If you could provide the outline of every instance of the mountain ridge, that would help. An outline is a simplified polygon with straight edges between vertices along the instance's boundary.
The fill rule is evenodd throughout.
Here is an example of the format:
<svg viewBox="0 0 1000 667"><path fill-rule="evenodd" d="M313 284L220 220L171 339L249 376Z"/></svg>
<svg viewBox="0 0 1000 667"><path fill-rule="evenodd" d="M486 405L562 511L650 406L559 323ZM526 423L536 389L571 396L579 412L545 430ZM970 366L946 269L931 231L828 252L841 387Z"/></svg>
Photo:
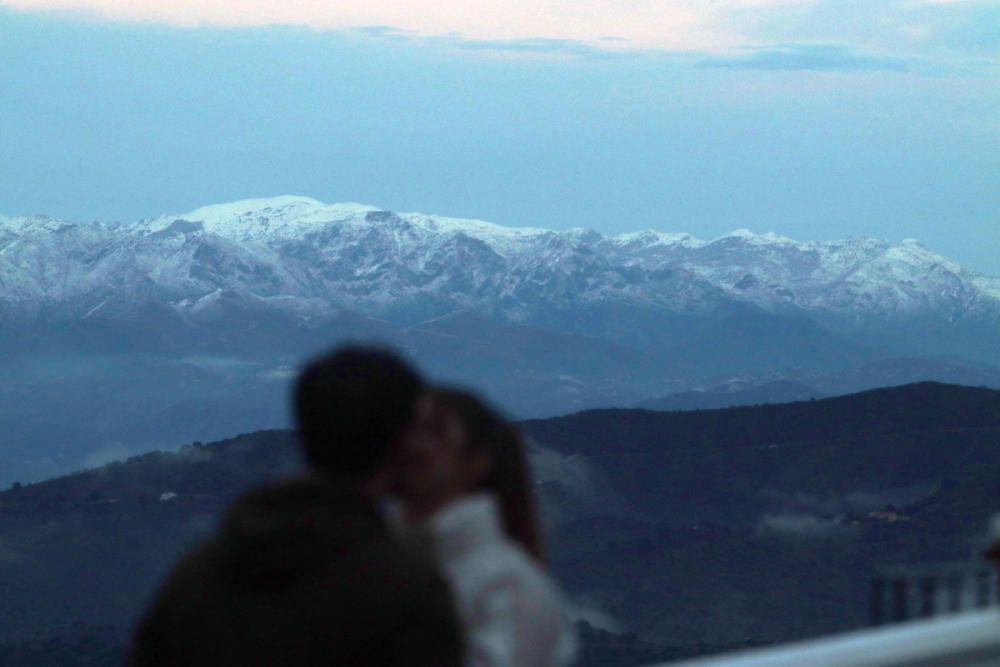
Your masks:
<svg viewBox="0 0 1000 667"><path fill-rule="evenodd" d="M241 285L255 295L315 296L359 277L377 278L379 264L346 252L347 244L374 245L378 253L414 275L395 284L425 292L442 269L441 255L465 255L505 274L506 282L490 285L486 276L467 275L472 285L451 284L451 293L474 297L476 288L493 287L491 297L500 300L528 280L540 288L559 277L543 269L553 262L565 275L586 275L590 283L577 285L595 298L615 296L626 301L683 310L683 300L666 300L640 288L663 285L658 272L668 268L684 275L681 283L702 296L714 290L735 301L771 308L792 306L834 312L914 312L940 301L969 307L981 302L1000 302L1000 280L973 272L909 239L896 243L865 237L836 241L798 242L773 233L757 234L741 229L710 240L650 230L614 235L579 229L559 231L537 227L506 227L485 221L412 213L397 213L362 204L325 204L307 197L283 196L205 206L190 212L127 224L71 223L44 217L0 218L0 299L15 300L29 297L63 299L103 285L78 285L79 272L61 270L75 261L97 273L120 259L119 274L101 276L112 280L123 271L171 291L189 291L203 297L213 289ZM354 265L356 275L307 275L298 259L330 260L332 247L338 261ZM376 301L404 296L390 291L368 304L378 311ZM238 280L223 280L222 262ZM151 249L161 252L159 263L150 258ZM170 274L186 270L185 280ZM483 307L472 297L469 304Z"/></svg>

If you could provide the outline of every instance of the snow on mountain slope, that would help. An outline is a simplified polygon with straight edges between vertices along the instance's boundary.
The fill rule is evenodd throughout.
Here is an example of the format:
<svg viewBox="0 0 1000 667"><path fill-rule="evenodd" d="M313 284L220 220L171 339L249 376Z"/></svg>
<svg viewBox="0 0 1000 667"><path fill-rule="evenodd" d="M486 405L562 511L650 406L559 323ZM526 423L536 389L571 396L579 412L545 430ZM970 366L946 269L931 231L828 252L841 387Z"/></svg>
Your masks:
<svg viewBox="0 0 1000 667"><path fill-rule="evenodd" d="M732 297L768 308L792 307L812 311L892 316L945 308L951 311L996 307L997 293L990 289L991 280L966 271L954 261L932 252L913 239L894 244L871 237L828 242L798 242L773 234L756 235L744 229L707 242L687 238L678 243L666 243L653 239L641 248L630 238L619 237L611 241L622 249L623 261L642 261L647 267L657 265L681 267L723 290Z"/></svg>
<svg viewBox="0 0 1000 667"><path fill-rule="evenodd" d="M973 279L973 283L980 292L987 296L1000 301L1000 278L982 276L978 276Z"/></svg>
<svg viewBox="0 0 1000 667"><path fill-rule="evenodd" d="M272 198L243 200L230 203L207 206L180 216L165 216L152 221L140 223L133 228L136 233L154 234L168 231L176 227L178 221L182 222L180 229L184 228L184 223L197 223L188 226L190 231L202 230L207 233L238 241L268 244L300 237L328 223L347 223L363 219L367 213L378 210L374 207L351 203L344 203L328 205L307 197L293 196L281 196Z"/></svg>
<svg viewBox="0 0 1000 667"><path fill-rule="evenodd" d="M697 312L724 303L749 303L767 309L891 317L935 311L952 316L1000 309L1000 280L976 275L911 240L895 243L866 238L827 242L799 242L777 235L739 230L713 240L649 231L607 237L590 230L553 231L540 228L509 228L486 222L412 213L399 214L360 204L325 204L307 197L284 196L203 207L189 213L126 225L75 224L44 217L0 218L0 303L83 301L89 308L107 298L127 302L161 300L184 309L220 291L260 298L300 299L377 314L401 312L423 317L459 308L520 320L544 309L568 310L593 304L619 304L669 312Z"/></svg>

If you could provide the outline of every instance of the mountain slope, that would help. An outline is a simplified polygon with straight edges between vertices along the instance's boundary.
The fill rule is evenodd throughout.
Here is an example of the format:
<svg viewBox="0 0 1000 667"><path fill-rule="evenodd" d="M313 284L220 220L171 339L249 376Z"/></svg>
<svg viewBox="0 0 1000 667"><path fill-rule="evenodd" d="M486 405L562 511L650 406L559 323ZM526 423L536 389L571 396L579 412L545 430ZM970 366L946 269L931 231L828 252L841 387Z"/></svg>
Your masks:
<svg viewBox="0 0 1000 667"><path fill-rule="evenodd" d="M815 401L691 412L597 410L564 417L524 422L525 430L537 441L560 452L582 455L621 489L631 508L646 518L682 524L703 521L736 525L764 512L783 512L799 503L823 505L826 498L846 496L884 498L886 502L903 501L935 479L1000 461L1000 390L922 383ZM712 503L690 504L691 497L712 496Z"/></svg>
<svg viewBox="0 0 1000 667"><path fill-rule="evenodd" d="M982 534L1000 499L1000 391L923 384L805 403L686 413L656 413L637 410L597 411L564 418L526 422L525 427L543 445L533 445L532 462L550 527L552 566L574 600L657 646L781 641L855 627L866 622L868 578L885 565L918 565L974 559L983 546ZM299 469L294 440L287 432L261 432L206 446L189 446L174 454L156 453L72 476L0 492L0 644L30 637L62 636L70 640L108 625L124 634L176 555L208 534L226 504L246 487ZM891 501L904 521L885 521L877 511Z"/></svg>

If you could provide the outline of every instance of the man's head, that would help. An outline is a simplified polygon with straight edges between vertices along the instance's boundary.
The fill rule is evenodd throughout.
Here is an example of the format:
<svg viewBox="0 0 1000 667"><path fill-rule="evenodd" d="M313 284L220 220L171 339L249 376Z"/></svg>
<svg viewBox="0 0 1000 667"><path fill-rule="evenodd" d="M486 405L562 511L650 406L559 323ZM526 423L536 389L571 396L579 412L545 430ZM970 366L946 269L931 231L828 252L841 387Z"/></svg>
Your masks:
<svg viewBox="0 0 1000 667"><path fill-rule="evenodd" d="M372 347L351 346L339 349L310 363L299 376L295 392L295 408L299 433L306 458L310 466L364 483L377 476L394 460L398 443L411 422L415 404L423 386L420 376L408 365L392 353Z"/></svg>

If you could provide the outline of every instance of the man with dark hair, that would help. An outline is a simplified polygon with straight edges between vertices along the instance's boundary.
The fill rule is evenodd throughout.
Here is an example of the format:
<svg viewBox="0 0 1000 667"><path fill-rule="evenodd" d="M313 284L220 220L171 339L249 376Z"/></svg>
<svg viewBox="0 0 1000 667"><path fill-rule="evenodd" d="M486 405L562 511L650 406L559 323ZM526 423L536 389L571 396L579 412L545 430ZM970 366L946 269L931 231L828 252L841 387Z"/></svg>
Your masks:
<svg viewBox="0 0 1000 667"><path fill-rule="evenodd" d="M386 467L401 434L412 419L415 403L423 387L422 381L412 369L390 353L378 349L349 347L313 362L301 373L296 387L294 401L299 434L309 466L364 481Z"/></svg>
<svg viewBox="0 0 1000 667"><path fill-rule="evenodd" d="M394 355L372 348L350 347L313 362L300 374L295 393L295 408L301 442L311 473L305 477L252 491L235 504L218 535L184 559L173 572L137 632L129 663L137 667L172 665L190 667L305 665L456 667L462 663L462 640L449 589L430 564L392 539L381 514L379 504L396 480L402 446L422 384L418 375Z"/></svg>

